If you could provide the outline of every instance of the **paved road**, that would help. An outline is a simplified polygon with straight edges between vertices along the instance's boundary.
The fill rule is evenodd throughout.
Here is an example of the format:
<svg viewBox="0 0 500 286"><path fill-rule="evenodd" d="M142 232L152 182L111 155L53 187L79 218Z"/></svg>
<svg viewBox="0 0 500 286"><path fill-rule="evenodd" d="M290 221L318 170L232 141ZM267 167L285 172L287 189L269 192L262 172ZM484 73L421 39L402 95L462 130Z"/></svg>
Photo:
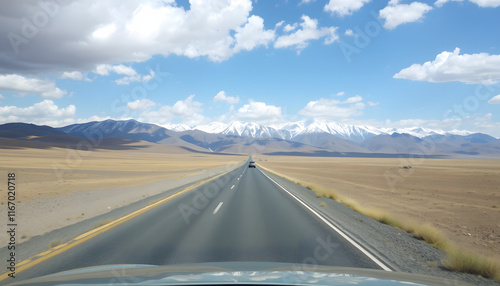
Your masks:
<svg viewBox="0 0 500 286"><path fill-rule="evenodd" d="M375 263L349 243L273 182L258 168L249 168L245 165L196 189L192 190L117 226L56 256L19 273L18 277L24 279L77 268L99 265L114 264L144 264L161 265L202 262L237 261L261 261L298 263L296 265L313 264L381 269Z"/></svg>

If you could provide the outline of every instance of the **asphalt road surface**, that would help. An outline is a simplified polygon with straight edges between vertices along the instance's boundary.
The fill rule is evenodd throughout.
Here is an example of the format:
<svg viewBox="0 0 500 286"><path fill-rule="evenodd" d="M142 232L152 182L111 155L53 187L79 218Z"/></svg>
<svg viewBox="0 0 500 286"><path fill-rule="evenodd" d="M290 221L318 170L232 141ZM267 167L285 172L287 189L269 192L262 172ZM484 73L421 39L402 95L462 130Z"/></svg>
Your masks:
<svg viewBox="0 0 500 286"><path fill-rule="evenodd" d="M125 222L32 267L17 274L21 280L72 269L92 266L114 264L136 264L167 265L203 262L246 261L285 262L296 263L298 267L312 264L380 269L379 266L271 180L258 168L248 168L246 164L240 168L162 204Z"/></svg>

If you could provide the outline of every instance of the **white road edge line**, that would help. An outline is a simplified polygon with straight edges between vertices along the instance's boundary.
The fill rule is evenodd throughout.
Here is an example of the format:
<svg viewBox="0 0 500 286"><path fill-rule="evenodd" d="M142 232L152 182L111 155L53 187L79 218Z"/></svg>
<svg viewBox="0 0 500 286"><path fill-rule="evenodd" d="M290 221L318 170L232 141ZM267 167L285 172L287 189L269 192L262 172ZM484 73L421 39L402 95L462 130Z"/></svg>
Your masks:
<svg viewBox="0 0 500 286"><path fill-rule="evenodd" d="M222 205L224 203L222 202L221 201L213 212L213 214L216 214Z"/></svg>
<svg viewBox="0 0 500 286"><path fill-rule="evenodd" d="M331 223L320 214L314 210L293 194L274 180L268 176L268 175L261 171L262 175L263 174L269 179L295 199L305 207L319 218L331 228L334 230L359 250L374 262L384 270L391 272L392 270L366 250L360 245Z"/></svg>

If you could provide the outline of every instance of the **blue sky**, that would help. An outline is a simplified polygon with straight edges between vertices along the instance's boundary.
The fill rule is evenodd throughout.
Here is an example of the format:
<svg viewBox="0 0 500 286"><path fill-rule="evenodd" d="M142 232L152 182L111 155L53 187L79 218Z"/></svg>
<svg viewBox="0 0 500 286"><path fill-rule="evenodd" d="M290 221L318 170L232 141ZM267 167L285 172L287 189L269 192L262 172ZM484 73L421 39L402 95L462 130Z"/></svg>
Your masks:
<svg viewBox="0 0 500 286"><path fill-rule="evenodd" d="M418 126L442 130L461 129L487 133L500 138L500 0L427 1L307 0L234 0L66 1L3 1L0 15L0 123L21 121L58 126L94 120L133 118L142 121L168 126L172 123L195 125L217 121L228 122L234 120L273 124L302 120L329 120L343 123L397 128Z"/></svg>

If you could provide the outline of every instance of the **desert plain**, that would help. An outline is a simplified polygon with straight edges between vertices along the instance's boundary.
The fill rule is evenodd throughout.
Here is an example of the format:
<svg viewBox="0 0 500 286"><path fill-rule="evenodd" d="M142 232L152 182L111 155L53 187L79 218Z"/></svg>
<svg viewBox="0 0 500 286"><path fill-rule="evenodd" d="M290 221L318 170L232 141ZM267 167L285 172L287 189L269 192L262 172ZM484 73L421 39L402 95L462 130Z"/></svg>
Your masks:
<svg viewBox="0 0 500 286"><path fill-rule="evenodd" d="M260 155L255 157L257 164L275 172L308 183L314 183L334 191L343 197L352 199L364 208L373 208L381 210L403 221L407 220L422 224L430 224L443 231L446 237L464 249L496 259L500 259L500 159L484 159L480 160L468 159L388 158L309 157L303 156L266 156Z"/></svg>
<svg viewBox="0 0 500 286"><path fill-rule="evenodd" d="M213 174L223 169L247 160L248 156L230 155L216 155L184 149L180 147L155 144L142 141L132 141L118 148L72 148L35 148L23 147L15 148L11 146L0 148L0 212L7 214L7 173L15 173L16 179L16 220L19 226L18 242L23 242L34 236L43 234L51 231L132 203L145 197L155 195L169 188L176 187ZM0 248L7 243L6 232L1 232L0 237ZM2 224L7 224L7 215L1 218Z"/></svg>
<svg viewBox="0 0 500 286"><path fill-rule="evenodd" d="M446 236L461 247L486 256L500 258L500 159L432 159L320 157L254 155L257 165L287 176L323 186L357 202L363 207L380 209L402 220L408 219L422 224L429 223L443 231ZM2 163L0 167L0 211L6 212L7 173L16 172L18 215L23 228L21 242L54 229L103 213L108 210L103 206L118 207L143 197L155 194L159 191L141 187L156 182L165 182L198 176L219 168L229 167L247 160L248 155L225 155L194 151L175 146L168 146L139 141L129 143L117 149L104 149L83 150L60 148L42 148L16 147L0 148L0 158Z"/></svg>

